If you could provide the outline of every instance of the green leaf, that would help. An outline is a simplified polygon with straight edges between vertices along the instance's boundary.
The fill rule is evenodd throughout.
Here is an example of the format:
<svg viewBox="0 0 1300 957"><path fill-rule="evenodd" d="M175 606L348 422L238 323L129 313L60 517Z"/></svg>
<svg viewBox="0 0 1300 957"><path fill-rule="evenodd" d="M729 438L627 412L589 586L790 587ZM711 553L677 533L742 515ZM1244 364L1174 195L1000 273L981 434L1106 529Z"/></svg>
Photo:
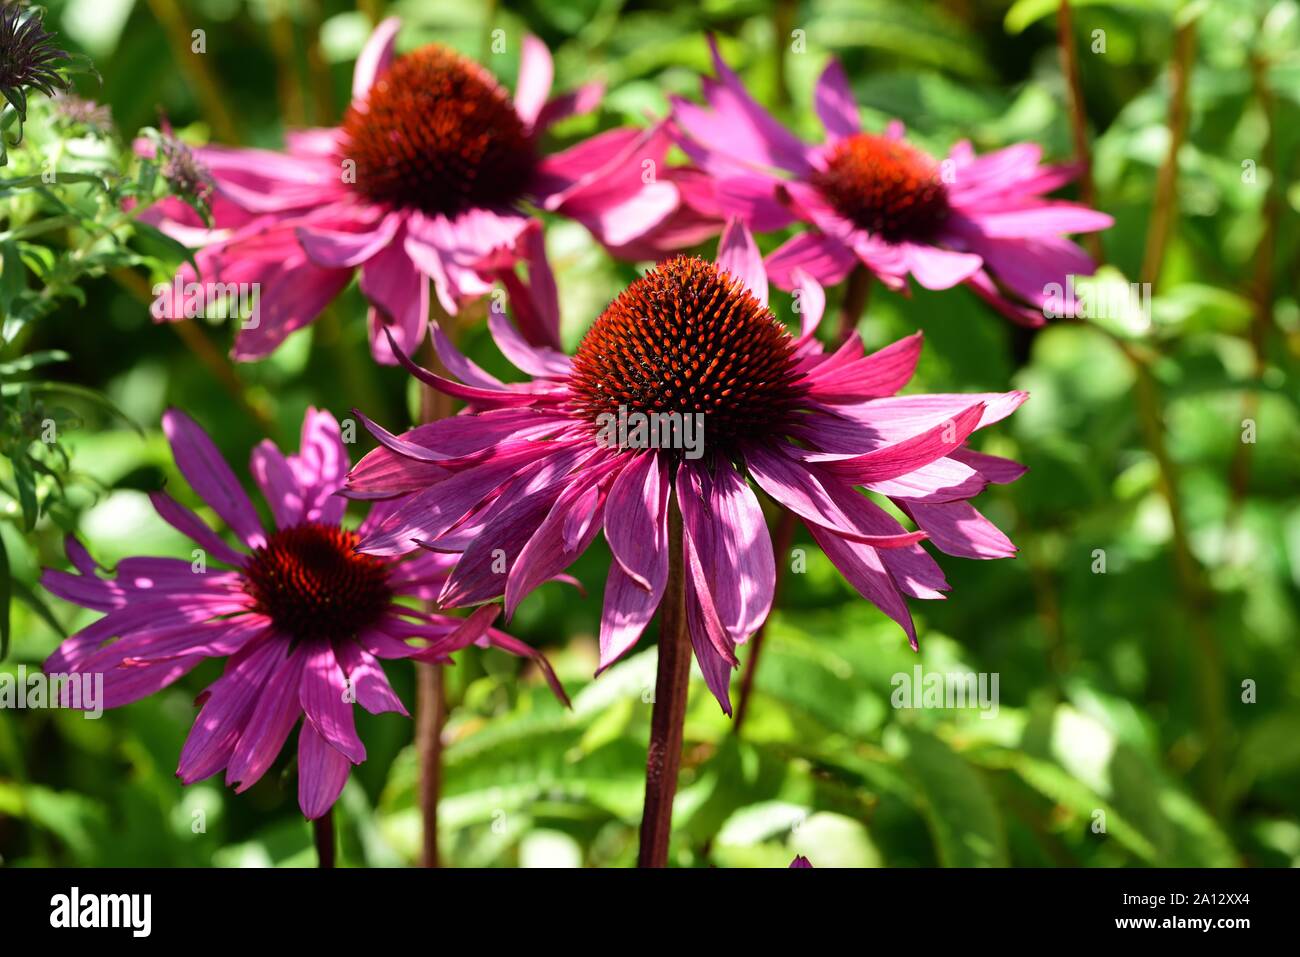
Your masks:
<svg viewBox="0 0 1300 957"><path fill-rule="evenodd" d="M24 454L20 454L11 461L22 515L24 531L32 531L39 516L39 505L36 493L35 476L30 459Z"/></svg>
<svg viewBox="0 0 1300 957"><path fill-rule="evenodd" d="M48 364L68 361L70 357L68 353L58 350L43 350L31 353L8 362L0 363L0 375L5 376L30 371L35 368Z"/></svg>
<svg viewBox="0 0 1300 957"><path fill-rule="evenodd" d="M81 399L89 402L118 418L142 437L145 433L143 429L104 394L93 389L74 384L43 380L39 381L6 384L1 391L7 396L16 394L20 392L62 394Z"/></svg>
<svg viewBox="0 0 1300 957"><path fill-rule="evenodd" d="M997 807L981 774L940 739L918 729L892 725L885 734L885 748L899 758L905 770L917 782L921 803L921 811L931 829L941 866L1008 866L1008 859L1004 829Z"/></svg>
<svg viewBox="0 0 1300 957"><path fill-rule="evenodd" d="M24 582L18 579L11 579L11 585L14 595L25 603L47 625L57 634L66 639L67 632L42 597ZM3 649L0 649L0 660L4 657ZM7 567L1 570L8 576ZM3 543L0 541L0 550L3 550ZM8 626L6 621L6 631Z"/></svg>

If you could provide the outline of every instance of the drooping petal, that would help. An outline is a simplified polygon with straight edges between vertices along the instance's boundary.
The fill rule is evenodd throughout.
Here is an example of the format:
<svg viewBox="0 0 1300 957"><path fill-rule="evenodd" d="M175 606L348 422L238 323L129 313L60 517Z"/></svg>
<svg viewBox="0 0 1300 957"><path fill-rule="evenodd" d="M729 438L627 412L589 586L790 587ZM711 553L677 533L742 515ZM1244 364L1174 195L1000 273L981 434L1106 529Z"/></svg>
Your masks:
<svg viewBox="0 0 1300 957"><path fill-rule="evenodd" d="M305 662L299 694L302 707L309 721L326 741L356 765L365 760L366 750L355 730L355 719L344 674L329 642L318 640L315 647L310 649Z"/></svg>
<svg viewBox="0 0 1300 957"><path fill-rule="evenodd" d="M274 670L262 691L235 748L226 773L226 785L236 785L237 793L243 792L257 782L276 759L302 712L299 702L299 688L305 657L302 647L296 649Z"/></svg>
<svg viewBox="0 0 1300 957"><path fill-rule="evenodd" d="M299 732L298 766L299 770L299 800L300 808L307 819L313 820L325 815L334 804L346 783L351 766L347 757L330 745L316 730L311 721L304 721Z"/></svg>

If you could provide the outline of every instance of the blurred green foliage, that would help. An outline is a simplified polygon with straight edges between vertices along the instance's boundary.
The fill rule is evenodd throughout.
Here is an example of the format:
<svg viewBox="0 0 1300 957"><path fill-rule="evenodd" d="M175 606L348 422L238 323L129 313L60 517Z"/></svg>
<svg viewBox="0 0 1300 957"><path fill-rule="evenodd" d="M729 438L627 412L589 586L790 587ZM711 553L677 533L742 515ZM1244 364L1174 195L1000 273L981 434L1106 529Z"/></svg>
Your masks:
<svg viewBox="0 0 1300 957"><path fill-rule="evenodd" d="M912 391L1030 390L1032 399L1010 420L980 435L983 450L1024 460L1032 469L1019 483L987 492L980 505L1021 547L1012 562L940 560L954 588L947 602L913 603L922 641L916 656L894 624L857 597L806 536L795 537L807 569L791 575L768 632L751 711L739 737L700 683L692 692L672 854L679 865L784 866L797 851L818 865L1300 865L1300 603L1300 367L1300 185L1300 10L1294 0L1118 2L1074 2L1074 34L1091 135L1098 203L1118 221L1103 237L1110 282L1156 279L1151 328L1060 323L1035 333L1012 327L963 290L900 297L876 288L861 328L870 347L922 328L927 346ZM404 16L403 46L439 39L478 57L510 84L519 47L491 55L490 31L536 31L555 52L559 89L599 76L610 84L602 109L558 129L561 142L664 111L668 92L696 96L712 29L754 93L805 136L818 133L810 90L829 53L842 56L869 129L896 117L936 151L967 137L981 150L1032 139L1057 159L1073 153L1053 2L855 0L655 2L363 3L361 13L333 0L69 0L52 3L47 24L97 63L104 86L79 90L110 105L124 138L166 113L183 135L276 147L286 125L334 123L347 94L351 62L379 10ZM149 433L143 438L94 408L65 436L72 463L98 487L69 490L67 522L42 518L31 534L0 522L14 585L32 590L41 565L61 565L60 524L77 529L104 564L131 554L185 554L182 540L150 512L144 493L164 482L189 505L198 504L175 472L155 424L168 403L192 411L238 466L265 432L290 445L308 403L345 415L354 406L393 428L408 422L415 394L404 373L371 363L356 289L264 362L237 367L242 399L234 403L203 349L226 350L230 329L200 326L198 344L153 323L131 282L105 273L83 282L84 303L62 304L33 327L29 348L66 351L64 378L101 391ZM573 569L591 591L583 601L552 584L522 604L511 630L548 651L575 699L568 713L513 658L474 649L453 668L443 817L445 854L452 865L625 865L634 861L655 660L650 635L635 655L592 682L605 553L596 547ZM219 671L211 662L168 691L92 722L58 710L0 714L0 854L8 864L312 865L315 857L285 761L242 797L211 781L183 789L172 775L197 694ZM369 753L339 802L344 864L404 865L419 856L415 761L406 719L358 715ZM547 226L569 345L634 272L604 255L580 227L557 221ZM1196 31L1174 217L1160 275L1141 277L1159 171L1170 148L1171 61L1186 24ZM998 711L893 708L894 675L928 671L997 673ZM27 607L14 605L14 651L0 668L36 667L60 636ZM489 371L510 374L482 329L466 329L465 349ZM415 697L409 668L387 669L407 704ZM95 617L59 605L57 619L70 631ZM207 54L188 56L190 29L205 30Z"/></svg>

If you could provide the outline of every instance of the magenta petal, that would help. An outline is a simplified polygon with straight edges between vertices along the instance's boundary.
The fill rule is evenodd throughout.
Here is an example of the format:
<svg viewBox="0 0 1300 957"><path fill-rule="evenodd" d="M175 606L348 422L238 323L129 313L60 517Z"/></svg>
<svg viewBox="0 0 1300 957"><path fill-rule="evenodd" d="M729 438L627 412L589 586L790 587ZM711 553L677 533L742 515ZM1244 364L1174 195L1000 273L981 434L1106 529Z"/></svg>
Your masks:
<svg viewBox="0 0 1300 957"><path fill-rule="evenodd" d="M347 503L336 494L344 486L350 465L348 452L343 442L340 424L330 412L309 407L305 413L301 429L299 452L288 460L304 492L304 520L336 525L342 519Z"/></svg>
<svg viewBox="0 0 1300 957"><path fill-rule="evenodd" d="M401 226L402 220L401 215L391 214L381 218L373 227L357 231L343 231L308 225L299 226L296 230L297 239L312 262L321 267L351 269L364 263L392 243Z"/></svg>
<svg viewBox="0 0 1300 957"><path fill-rule="evenodd" d="M984 261L978 254L952 251L938 247L912 243L906 245L906 251L908 266L912 274L921 285L931 290L945 290L961 283L980 270Z"/></svg>
<svg viewBox="0 0 1300 957"><path fill-rule="evenodd" d="M337 651L339 662L346 673L349 685L353 690L358 704L373 714L392 712L408 715L408 711L394 692L378 660L355 641L340 642Z"/></svg>
<svg viewBox="0 0 1300 957"><path fill-rule="evenodd" d="M535 131L542 131L554 124L571 116L582 115L590 112L599 106L605 90L604 83L594 82L584 85L571 92L556 97L548 101L539 114L534 125Z"/></svg>
<svg viewBox="0 0 1300 957"><path fill-rule="evenodd" d="M603 477L599 472L575 483L561 494L542 523L523 548L511 566L505 590L505 610L508 617L513 615L520 601L540 584L551 579L573 563L588 546L600 527L601 498L597 482Z"/></svg>
<svg viewBox="0 0 1300 957"><path fill-rule="evenodd" d="M648 590L630 576L619 562L613 560L610 564L605 587L600 630L600 658L597 674L615 663L635 645L653 617L663 596L663 587Z"/></svg>
<svg viewBox="0 0 1300 957"><path fill-rule="evenodd" d="M188 784L209 777L226 766L237 744L248 718L256 704L267 681L283 656L283 646L273 637L231 659L223 675L200 696L202 708L184 744L178 764L177 775L183 783Z"/></svg>
<svg viewBox="0 0 1300 957"><path fill-rule="evenodd" d="M752 234L739 219L731 219L721 236L717 257L717 267L741 282L760 304L766 307L768 303L768 281L762 258Z"/></svg>
<svg viewBox="0 0 1300 957"><path fill-rule="evenodd" d="M812 170L808 160L808 148L769 114L747 91L737 75L722 59L715 38L710 34L708 41L718 81L705 81L705 96L717 114L701 140L738 157L781 168L798 175L806 175Z"/></svg>
<svg viewBox="0 0 1300 957"><path fill-rule="evenodd" d="M765 264L769 279L780 288L787 290L795 288L794 271L800 268L824 286L833 286L843 281L857 264L853 249L838 239L817 233L803 232L793 237L766 257Z"/></svg>
<svg viewBox="0 0 1300 957"><path fill-rule="evenodd" d="M280 663L265 685L236 746L226 772L226 784L236 786L236 792L243 792L257 782L278 756L289 734L302 713L297 695L306 654L299 647Z"/></svg>
<svg viewBox="0 0 1300 957"><path fill-rule="evenodd" d="M201 546L218 559L229 564L242 566L247 557L235 551L223 541L193 512L173 499L166 492L157 491L149 493L150 500L156 511L162 519Z"/></svg>
<svg viewBox="0 0 1300 957"><path fill-rule="evenodd" d="M413 354L423 340L429 305L429 281L408 255L402 243L394 241L363 264L361 270L360 289L375 308L370 317L371 345L372 353L378 362L391 365L396 363L389 341L390 334L404 354Z"/></svg>
<svg viewBox="0 0 1300 957"><path fill-rule="evenodd" d="M820 76L815 89L814 104L816 112L832 142L857 134L861 130L858 110L846 74L838 59L832 58Z"/></svg>
<svg viewBox="0 0 1300 957"><path fill-rule="evenodd" d="M292 527L302 521L304 497L289 462L270 440L264 440L253 449L250 455L250 472L271 509L277 527L281 529Z"/></svg>
<svg viewBox="0 0 1300 957"><path fill-rule="evenodd" d="M922 350L922 334L918 332L895 342L863 358L850 361L840 361L841 352L818 365L808 375L809 394L819 401L834 404L853 402L893 395L911 379ZM856 344L856 337L851 337L846 346L851 350ZM846 351L842 357L849 358Z"/></svg>
<svg viewBox="0 0 1300 957"><path fill-rule="evenodd" d="M813 462L796 462L790 455L799 453L791 447L784 453L753 444L746 449L746 463L753 478L772 498L808 522L824 527L845 538L880 548L897 548L914 544L925 537L924 532L911 533L881 529L865 522L859 514L848 515L839 500L839 489L846 489L842 481ZM850 488L843 496L847 502L859 504L858 512L871 503Z"/></svg>
<svg viewBox="0 0 1300 957"><path fill-rule="evenodd" d="M977 452L967 448L954 450L950 457L957 460L981 473L989 481L998 484L1006 484L1016 481L1028 470L1026 466L1009 459Z"/></svg>
<svg viewBox="0 0 1300 957"><path fill-rule="evenodd" d="M607 501L605 535L615 558L641 587L647 590L661 589L667 574L666 528L667 504L670 489L665 459L652 451L635 455L612 483Z"/></svg>
<svg viewBox="0 0 1300 957"><path fill-rule="evenodd" d="M678 497L684 524L696 549L718 617L735 643L746 641L763 622L770 611L775 584L775 564L771 540L759 502L747 483L727 461L719 461L711 477L694 462L679 466ZM683 487L683 474L689 482Z"/></svg>
<svg viewBox="0 0 1300 957"><path fill-rule="evenodd" d="M800 345L812 340L824 315L826 300L824 287L810 274L797 265L791 272L796 310L800 316Z"/></svg>
<svg viewBox="0 0 1300 957"><path fill-rule="evenodd" d="M307 820L314 820L326 814L334 804L346 783L351 766L348 759L328 743L315 729L310 721L304 721L299 732L299 805Z"/></svg>
<svg viewBox="0 0 1300 957"><path fill-rule="evenodd" d="M814 538L827 556L861 595L876 605L904 629L913 648L917 647L915 627L905 601L882 561L878 552L870 546L846 540L825 529L810 523L808 527Z"/></svg>
<svg viewBox="0 0 1300 957"><path fill-rule="evenodd" d="M535 126L549 96L553 80L554 68L551 55L544 42L532 34L526 34L523 39L517 86L513 98L516 111L527 128Z"/></svg>
<svg viewBox="0 0 1300 957"><path fill-rule="evenodd" d="M959 557L978 559L1010 558L1016 554L1016 546L992 523L967 502L954 502L938 504L924 504L909 502L905 506L921 528L925 530L936 547L945 553Z"/></svg>
<svg viewBox="0 0 1300 957"><path fill-rule="evenodd" d="M1115 222L1110 215L1079 205L1068 203L1052 203L1039 206L1019 209L999 210L968 215L987 236L994 238L1056 237L1065 234L1092 232L1109 228Z"/></svg>
<svg viewBox="0 0 1300 957"><path fill-rule="evenodd" d="M634 458L613 482L605 504L605 535L615 559L611 564L606 587L600 634L600 670L607 668L636 643L662 598L668 575L668 515L670 487L665 462L655 453L642 453Z"/></svg>
<svg viewBox="0 0 1300 957"><path fill-rule="evenodd" d="M187 414L170 408L163 416L163 428L171 445L177 466L198 495L212 507L245 544L255 548L265 544L265 536L253 505L229 467L205 432Z"/></svg>
<svg viewBox="0 0 1300 957"><path fill-rule="evenodd" d="M309 720L324 739L354 764L363 763L366 755L365 747L356 733L354 715L344 674L328 641L311 639L316 644L309 652L303 672L299 694L301 705Z"/></svg>
<svg viewBox="0 0 1300 957"><path fill-rule="evenodd" d="M372 32L356 61L352 84L352 94L354 101L364 98L377 78L388 69L393 58L393 49L396 35L400 27L400 20L396 17L389 17L382 21Z"/></svg>
<svg viewBox="0 0 1300 957"><path fill-rule="evenodd" d="M904 440L855 456L846 456L836 453L808 453L799 455L804 461L819 463L833 474L850 484L867 484L899 478L939 459L961 446L978 425L984 413L984 404L977 402L952 417Z"/></svg>

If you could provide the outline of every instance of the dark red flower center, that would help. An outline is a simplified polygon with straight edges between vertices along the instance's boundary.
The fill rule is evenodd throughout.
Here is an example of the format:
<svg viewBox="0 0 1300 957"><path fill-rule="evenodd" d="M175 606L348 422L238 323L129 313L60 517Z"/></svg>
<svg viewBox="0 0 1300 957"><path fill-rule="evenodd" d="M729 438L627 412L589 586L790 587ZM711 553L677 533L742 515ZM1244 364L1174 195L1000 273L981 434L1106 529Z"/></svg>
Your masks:
<svg viewBox="0 0 1300 957"><path fill-rule="evenodd" d="M858 134L840 141L828 154L826 169L813 174L812 183L838 212L857 226L892 242L930 239L949 213L948 197L937 166L930 157L903 142L868 134Z"/></svg>
<svg viewBox="0 0 1300 957"><path fill-rule="evenodd" d="M348 639L379 620L392 599L385 560L353 552L359 538L355 532L315 523L305 523L275 532L264 547L255 550L245 570L247 592L254 598L257 610L270 617L278 629L295 640Z"/></svg>
<svg viewBox="0 0 1300 957"><path fill-rule="evenodd" d="M653 269L622 292L590 327L575 356L570 386L578 409L600 427L602 414L620 415L620 406L629 413L703 413L704 441L708 448L729 447L738 439L784 430L804 394L793 356L795 343L788 331L740 282L707 261L694 257L678 257Z"/></svg>
<svg viewBox="0 0 1300 957"><path fill-rule="evenodd" d="M371 88L364 102L349 109L342 123L344 134L343 158L355 161L355 188L372 201L451 217L471 208L501 209L513 206L524 191L536 164L535 145L506 92L483 67L442 46L430 45L398 58Z"/></svg>

